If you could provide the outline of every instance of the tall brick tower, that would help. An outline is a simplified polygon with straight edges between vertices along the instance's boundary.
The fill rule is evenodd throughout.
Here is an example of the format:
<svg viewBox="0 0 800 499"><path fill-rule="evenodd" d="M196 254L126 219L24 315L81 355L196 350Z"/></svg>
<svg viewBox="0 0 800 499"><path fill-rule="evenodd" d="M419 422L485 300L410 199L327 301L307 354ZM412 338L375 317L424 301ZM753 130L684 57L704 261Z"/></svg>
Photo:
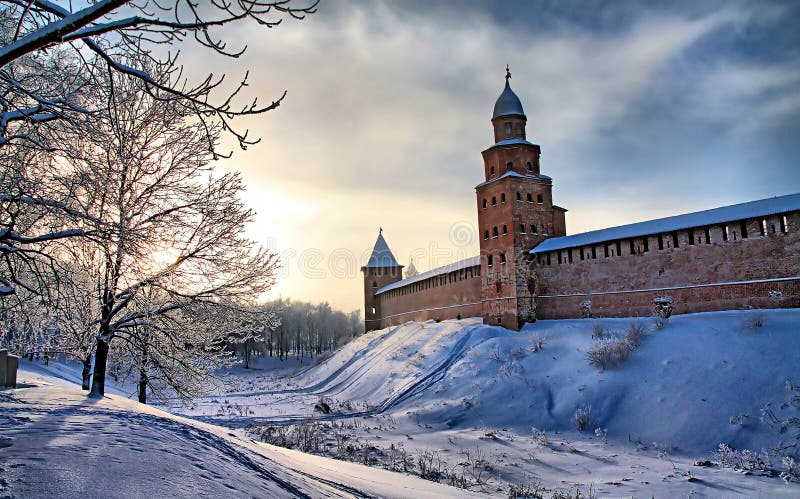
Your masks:
<svg viewBox="0 0 800 499"><path fill-rule="evenodd" d="M382 229L380 229L379 234L367 264L360 268L364 275L365 319L365 332L381 328L381 317L380 302L375 296L375 292L382 287L402 279L402 270L403 266L398 263L382 235Z"/></svg>
<svg viewBox="0 0 800 499"><path fill-rule="evenodd" d="M546 238L566 235L564 209L552 204L552 179L540 173L540 146L526 140L526 117L519 99L510 86L511 74L507 67L505 88L495 103L492 121L495 144L482 152L486 179L476 187L479 227L480 233L482 314L484 323L504 326L518 331L525 322L535 320L535 281L529 271L528 251Z"/></svg>

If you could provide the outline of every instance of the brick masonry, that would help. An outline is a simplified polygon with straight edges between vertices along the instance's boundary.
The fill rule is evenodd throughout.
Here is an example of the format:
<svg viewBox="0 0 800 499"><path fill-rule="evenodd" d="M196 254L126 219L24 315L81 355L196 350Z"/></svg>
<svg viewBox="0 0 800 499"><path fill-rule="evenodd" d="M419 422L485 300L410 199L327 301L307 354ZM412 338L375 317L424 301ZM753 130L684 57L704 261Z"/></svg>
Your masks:
<svg viewBox="0 0 800 499"><path fill-rule="evenodd" d="M499 324L517 331L526 321L579 317L582 302L589 300L595 317L650 316L655 297L671 296L675 314L745 308L800 307L800 212L782 213L756 219L738 220L662 234L649 235L530 255L530 250L548 238L566 235L565 210L553 204L551 178L540 174L540 146L526 141L526 117L521 114L495 116L492 121L495 144L483 152L485 181L476 188L481 265L436 276L376 295L378 288L400 280L399 270L364 268L366 330L414 321L453 319L457 317L482 317L486 324Z"/></svg>

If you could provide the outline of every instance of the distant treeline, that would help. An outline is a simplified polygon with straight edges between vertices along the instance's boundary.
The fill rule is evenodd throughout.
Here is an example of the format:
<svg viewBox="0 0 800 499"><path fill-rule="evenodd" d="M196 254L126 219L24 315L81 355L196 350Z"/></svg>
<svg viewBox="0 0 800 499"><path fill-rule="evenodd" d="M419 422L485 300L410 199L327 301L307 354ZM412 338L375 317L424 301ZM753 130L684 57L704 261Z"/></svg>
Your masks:
<svg viewBox="0 0 800 499"><path fill-rule="evenodd" d="M332 309L327 302L316 304L285 299L280 299L263 304L263 308L270 310L277 315L278 325L263 330L262 337L244 344L236 349L244 356L245 366L249 365L251 355L277 357L283 360L289 357L303 358L316 356L336 349L364 332L360 309L347 313Z"/></svg>

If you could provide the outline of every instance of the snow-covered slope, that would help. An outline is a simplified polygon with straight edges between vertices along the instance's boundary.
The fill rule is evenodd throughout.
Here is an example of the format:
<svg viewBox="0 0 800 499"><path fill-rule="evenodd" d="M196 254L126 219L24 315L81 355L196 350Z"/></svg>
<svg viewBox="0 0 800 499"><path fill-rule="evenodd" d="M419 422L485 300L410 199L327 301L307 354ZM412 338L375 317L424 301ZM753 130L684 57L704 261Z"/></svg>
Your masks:
<svg viewBox="0 0 800 499"><path fill-rule="evenodd" d="M172 497L452 497L453 489L439 484L381 470L305 454L254 442L222 428L186 419L112 395L100 400L87 398L77 386L54 377L22 369L19 388L0 390L0 496L21 498Z"/></svg>
<svg viewBox="0 0 800 499"><path fill-rule="evenodd" d="M55 480L69 491L77 480L89 480L93 463L106 461L120 473L133 461L135 476L171 477L162 470L190 470L193 491L208 490L210 495L225 495L225 476L249 475L233 486L257 495L290 494L280 483L292 484L308 495L346 495L350 489L381 496L468 495L463 489L428 489L405 474L397 474L254 443L242 428L251 424L270 427L317 420L325 443L318 452L332 457L343 437L360 449L372 448L386 456L400 449L415 459L427 455L455 474L479 454L487 459L486 481L472 480L469 490L505 496L509 486L538 482L548 496L562 488L571 495L592 485L599 496L796 496L797 487L768 476L749 476L719 466L695 467L694 461L710 458L720 442L737 449L768 450L794 438L761 421L761 409L769 404L779 418L798 411L780 406L787 398L786 381L800 382L800 310L721 312L674 316L663 330L653 330L651 320L643 319L648 334L622 365L603 372L589 365L585 355L598 341L591 336L599 326L617 336L625 334L633 319L539 321L517 332L483 324L476 319L406 324L365 334L319 364L283 378L247 373L225 392L201 399L188 408L177 403L166 408L217 426L188 421L172 416L113 397L94 405L75 389L61 402L30 411L20 404L1 431L22 424L11 447L19 458L37 455L34 449L45 448L44 463L55 462L54 468L31 459L25 465L45 482ZM574 430L573 415L578 407L590 407L592 421L583 434ZM39 369L78 382L74 367L55 365ZM23 472L3 462L6 448L0 451L0 473L20 481ZM110 433L97 445L90 430L96 424L107 426ZM66 471L72 459L84 463L76 479ZM158 460L140 459L128 442L143 448ZM22 399L40 388L17 390L14 396ZM329 414L314 410L321 401L333 408ZM764 322L762 327L750 327L758 314ZM531 439L533 427L546 432ZM147 434L166 443L148 443ZM66 414L65 422L46 413ZM113 411L128 411L131 416L114 415ZM195 466L192 458L201 455L201 465ZM47 392L47 400L63 395ZM281 478L273 483L264 476Z"/></svg>
<svg viewBox="0 0 800 499"><path fill-rule="evenodd" d="M343 413L415 412L422 422L460 428L481 425L529 433L531 427L562 431L572 430L575 410L582 405L590 406L595 426L607 429L609 439L656 442L682 453L706 454L725 442L737 448L759 449L776 445L784 437L759 421L761 409L769 402L775 406L786 400L785 381L800 382L800 310L738 311L693 314L673 317L662 331L653 331L649 320L642 319L649 331L641 346L620 367L602 372L588 364L585 354L596 344L591 332L596 323L621 336L633 319L619 319L539 321L518 332L481 324L478 319L407 324L368 333L343 348L328 360L292 378L288 389L279 390L272 384L248 393L224 395L249 409L248 422L263 419L277 423L313 415L313 404L323 396ZM189 413L214 418L219 399L207 400ZM759 328L747 327L754 312L763 315L764 325ZM531 346L539 336L545 340L543 350L534 353ZM744 415L743 424L731 425L731 417ZM237 426L236 418L220 417L226 424Z"/></svg>

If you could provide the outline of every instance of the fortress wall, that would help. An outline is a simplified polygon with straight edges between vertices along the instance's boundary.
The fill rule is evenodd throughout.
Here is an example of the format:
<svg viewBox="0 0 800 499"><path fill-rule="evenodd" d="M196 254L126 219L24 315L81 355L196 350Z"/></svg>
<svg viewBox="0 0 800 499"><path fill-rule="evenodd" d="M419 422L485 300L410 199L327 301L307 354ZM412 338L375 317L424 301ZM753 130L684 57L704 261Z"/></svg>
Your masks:
<svg viewBox="0 0 800 499"><path fill-rule="evenodd" d="M431 319L443 320L456 318L459 314L463 317L479 317L481 313L481 296L480 265L445 274L440 275L380 294L376 298L380 300L381 320L381 328L404 323L408 321L423 321Z"/></svg>
<svg viewBox="0 0 800 499"><path fill-rule="evenodd" d="M781 215L766 216L767 234L761 235L761 219L744 220L747 237L743 239L741 221L707 227L700 227L660 235L663 249L659 249L659 234L630 240L612 241L593 245L596 258L591 258L592 246L536 254L534 266L538 279L537 317L544 319L573 318L579 316L581 302L591 299L593 315L598 317L645 316L650 314L654 297L669 295L673 298L675 314L741 308L800 307L800 213L792 212L786 216L788 224L782 224ZM769 291L779 291L782 295L781 300L769 297ZM728 241L723 240L724 225L728 227ZM674 236L679 244L674 248Z"/></svg>

